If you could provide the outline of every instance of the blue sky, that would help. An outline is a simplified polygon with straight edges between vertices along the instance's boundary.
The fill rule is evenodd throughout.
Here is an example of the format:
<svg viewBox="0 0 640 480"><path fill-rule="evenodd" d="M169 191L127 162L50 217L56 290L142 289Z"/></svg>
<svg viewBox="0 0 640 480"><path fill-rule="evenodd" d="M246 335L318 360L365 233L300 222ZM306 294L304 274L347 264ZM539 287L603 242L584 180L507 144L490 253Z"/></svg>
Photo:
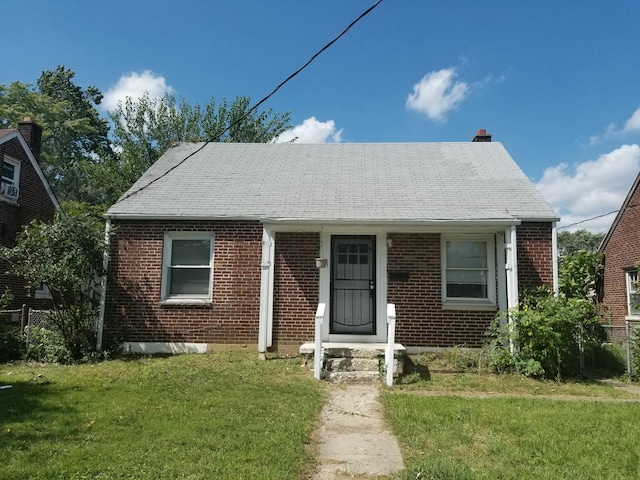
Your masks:
<svg viewBox="0 0 640 480"><path fill-rule="evenodd" d="M484 128L508 150L563 219L561 226L618 209L640 167L640 2L634 0L562 2L498 0L473 1L383 0L381 4L263 105L277 112L290 111L296 135L305 142L387 142L470 141L477 129ZM206 104L211 98L249 96L257 102L376 1L372 0L272 0L194 1L132 0L55 1L2 2L4 45L0 85L18 81L34 84L42 71L62 65L75 71L77 85L96 85L105 95L103 112L127 95L136 96L146 90L157 96L170 91L192 103ZM596 231L607 229L613 215L578 225Z"/></svg>

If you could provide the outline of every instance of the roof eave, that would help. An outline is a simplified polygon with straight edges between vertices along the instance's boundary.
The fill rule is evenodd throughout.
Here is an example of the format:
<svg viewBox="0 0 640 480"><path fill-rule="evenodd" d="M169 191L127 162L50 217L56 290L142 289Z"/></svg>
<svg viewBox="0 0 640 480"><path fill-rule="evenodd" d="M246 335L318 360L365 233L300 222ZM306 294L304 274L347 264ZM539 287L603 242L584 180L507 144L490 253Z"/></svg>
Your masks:
<svg viewBox="0 0 640 480"><path fill-rule="evenodd" d="M471 225L478 226L518 225L523 221L543 221L550 222L555 220L551 218L537 219L501 218L455 219L364 219L342 218L291 218L256 216L215 216L179 215L152 215L129 213L108 213L104 216L113 220L142 221L255 221L262 223L284 225L288 224L319 225L393 225L416 226L434 226L439 225L458 226L467 226Z"/></svg>

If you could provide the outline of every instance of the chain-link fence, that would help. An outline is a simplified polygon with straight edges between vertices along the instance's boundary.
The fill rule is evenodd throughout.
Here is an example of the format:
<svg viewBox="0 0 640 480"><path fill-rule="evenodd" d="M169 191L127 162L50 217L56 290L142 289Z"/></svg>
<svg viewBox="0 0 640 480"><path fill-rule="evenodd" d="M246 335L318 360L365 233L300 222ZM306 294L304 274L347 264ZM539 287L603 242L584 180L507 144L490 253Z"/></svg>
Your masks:
<svg viewBox="0 0 640 480"><path fill-rule="evenodd" d="M22 309L16 309L12 310L0 310L0 325L5 326L20 326L21 321Z"/></svg>
<svg viewBox="0 0 640 480"><path fill-rule="evenodd" d="M627 320L625 328L626 330L626 342L627 364L627 370L630 378L637 378L640 373L637 368L640 363L640 337L640 320Z"/></svg>
<svg viewBox="0 0 640 480"><path fill-rule="evenodd" d="M48 310L37 310L29 308L28 313L28 317L26 326L25 330L26 338L27 345L29 345L31 338L31 331L37 328L51 328L51 323L47 316L50 311Z"/></svg>
<svg viewBox="0 0 640 480"><path fill-rule="evenodd" d="M640 335L640 321L627 321L625 325L602 325L605 335L605 340L601 347L581 350L581 370L583 374L587 371L604 370L611 372L619 371L620 375L626 371L630 378L638 373L634 371L633 352L632 348L634 335Z"/></svg>

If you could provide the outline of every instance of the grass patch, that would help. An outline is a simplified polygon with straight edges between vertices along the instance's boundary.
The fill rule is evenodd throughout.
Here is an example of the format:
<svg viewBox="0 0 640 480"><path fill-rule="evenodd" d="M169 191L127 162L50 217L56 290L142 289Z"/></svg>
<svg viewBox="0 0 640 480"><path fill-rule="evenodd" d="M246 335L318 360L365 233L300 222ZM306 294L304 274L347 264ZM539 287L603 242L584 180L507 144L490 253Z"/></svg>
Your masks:
<svg viewBox="0 0 640 480"><path fill-rule="evenodd" d="M640 421L640 410L637 403L612 403L593 401L562 401L533 398L495 398L485 399L442 396L437 397L386 391L381 397L388 418L399 440L407 468L402 479L452 479L467 480L541 478L567 479L572 478L633 479L640 478L640 447L637 426Z"/></svg>
<svg viewBox="0 0 640 480"><path fill-rule="evenodd" d="M2 479L151 479L164 478L187 479L220 478L298 479L308 470L313 461L307 445L324 399L322 384L314 381L309 372L293 360L281 359L258 361L256 353L227 352L217 354L125 359L96 364L71 366L24 364L0 365L0 384L12 384L13 388L0 391L0 449L3 453Z"/></svg>
<svg viewBox="0 0 640 480"><path fill-rule="evenodd" d="M621 398L637 398L635 395L588 378L568 380L562 382L540 379L534 379L518 374L493 374L481 368L480 353L461 349L450 352L431 354L412 355L408 361L407 375L399 379L398 385L394 386L394 390L455 393L470 392L477 394L560 396L575 396Z"/></svg>

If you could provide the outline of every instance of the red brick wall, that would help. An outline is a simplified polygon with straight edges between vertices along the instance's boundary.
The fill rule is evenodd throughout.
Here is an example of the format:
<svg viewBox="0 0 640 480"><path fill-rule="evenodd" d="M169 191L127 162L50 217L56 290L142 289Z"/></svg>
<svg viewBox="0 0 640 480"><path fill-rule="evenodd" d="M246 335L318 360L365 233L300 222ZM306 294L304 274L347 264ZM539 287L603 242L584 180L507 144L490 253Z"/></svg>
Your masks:
<svg viewBox="0 0 640 480"><path fill-rule="evenodd" d="M440 234L401 234L395 233L390 235L393 240L393 245L388 252L388 272L409 272L408 281L388 281L388 301L396 305L397 322L396 327L396 341L406 346L427 347L445 347L459 345L474 347L481 346L484 332L495 315L495 311L443 310L441 294L442 290L441 279L441 245Z"/></svg>
<svg viewBox="0 0 640 480"><path fill-rule="evenodd" d="M519 284L519 292L521 296L525 291L545 284L551 289L553 289L553 271L552 224L544 222L524 222L516 228L517 242L518 246L517 253Z"/></svg>
<svg viewBox="0 0 640 480"><path fill-rule="evenodd" d="M288 233L276 233L275 252L274 320L273 344L300 344L306 341L312 341L314 337L314 325L315 313L319 300L319 272L315 265L315 259L318 255L319 247L319 233L295 232Z"/></svg>
<svg viewBox="0 0 640 480"><path fill-rule="evenodd" d="M258 339L262 238L262 226L257 222L203 222L119 221L114 223L111 247L105 331L119 341L220 343L227 344L256 344ZM161 292L163 243L165 233L178 231L211 232L215 234L214 257L213 300L211 305L195 306L160 305Z"/></svg>
<svg viewBox="0 0 640 480"><path fill-rule="evenodd" d="M248 222L194 222L174 223L150 222L118 222L112 240L110 271L117 276L109 282L107 328L125 341L176 341L218 343L256 343L258 335L261 249L261 224ZM485 331L496 311L443 310L441 299L441 257L440 234L395 234L390 235L393 239L393 246L388 253L388 271L393 272L408 272L408 281L389 280L388 301L397 304L397 341L409 346L443 347L456 345L481 346ZM314 333L314 314L318 303L319 272L314 263L319 249L319 234L306 232L278 232L275 237L273 345L290 345L312 340ZM163 240L165 231L215 231L213 305L204 307L160 306ZM531 286L552 278L552 265L542 265L551 255L551 228L544 224L523 225L519 235L524 262L520 272L522 284Z"/></svg>
<svg viewBox="0 0 640 480"><path fill-rule="evenodd" d="M20 161L20 167L19 196L17 204L0 199L0 245L10 247L14 245L17 234L33 219L46 222L53 220L56 208L32 164L18 139L13 139L0 144L0 159L4 158L5 154L14 159ZM21 279L4 274L8 267L6 263L0 261L0 292L4 292L5 288L9 287L14 297L9 308L18 308L23 304L37 308L43 308L48 306L49 302L32 298L26 288L25 284Z"/></svg>
<svg viewBox="0 0 640 480"><path fill-rule="evenodd" d="M636 189L631 196L628 206L622 214L603 251L605 257L604 282L604 292L603 303L608 310L614 325L624 325L625 318L628 314L626 290L626 282L625 269L633 269L640 258L640 189Z"/></svg>

